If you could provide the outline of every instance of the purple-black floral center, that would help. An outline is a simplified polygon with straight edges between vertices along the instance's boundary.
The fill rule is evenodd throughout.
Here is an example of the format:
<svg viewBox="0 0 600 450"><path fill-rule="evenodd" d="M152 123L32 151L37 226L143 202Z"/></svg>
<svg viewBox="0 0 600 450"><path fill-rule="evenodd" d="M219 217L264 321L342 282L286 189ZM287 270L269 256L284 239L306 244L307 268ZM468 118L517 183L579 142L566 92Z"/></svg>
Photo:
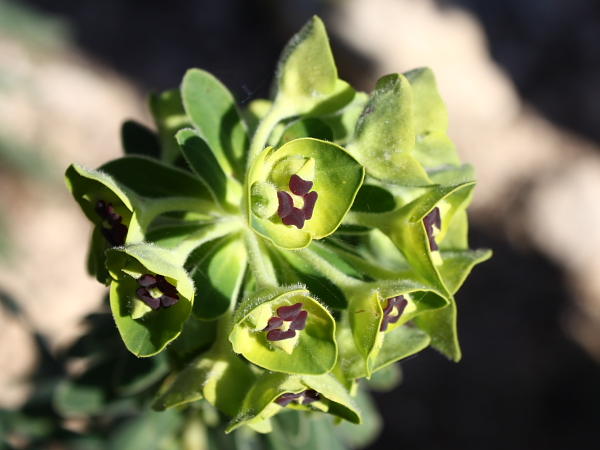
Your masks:
<svg viewBox="0 0 600 450"><path fill-rule="evenodd" d="M306 220L310 220L313 215L315 205L318 198L318 193L311 190L314 182L305 180L295 173L290 179L289 186L290 192L297 196L302 197L304 203L301 209L294 206L294 201L291 195L285 191L277 191L279 203L278 214L282 221L286 225L293 225L300 229L302 229Z"/></svg>
<svg viewBox="0 0 600 450"><path fill-rule="evenodd" d="M404 296L400 295L399 296L393 297L387 299L387 303L383 311L383 319L380 327L380 331L383 332L387 331L388 325L397 323L404 311L408 303ZM398 313L392 316L394 309Z"/></svg>
<svg viewBox="0 0 600 450"><path fill-rule="evenodd" d="M267 325L263 330L263 331L267 332L267 339L270 341L278 341L295 337L297 331L305 330L308 313L306 310L302 310L303 304L299 302L293 305L287 306L283 306L277 309L277 315L270 318ZM287 324L284 322L290 322Z"/></svg>
<svg viewBox="0 0 600 450"><path fill-rule="evenodd" d="M102 220L108 224L108 227L102 226L101 232L105 239L113 246L119 246L124 245L128 230L127 226L122 223L122 216L115 212L112 202L107 204L104 200L98 200L95 209L95 211Z"/></svg>
<svg viewBox="0 0 600 450"><path fill-rule="evenodd" d="M309 404L314 402L320 400L320 394L314 390L310 389L296 394L292 393L284 393L274 401L282 407L285 407L294 401L299 404Z"/></svg>
<svg viewBox="0 0 600 450"><path fill-rule="evenodd" d="M439 250L439 248L435 239L435 238L441 229L441 220L440 211L438 207L436 207L424 217L423 222L425 226L430 246L431 251L435 251Z"/></svg>
<svg viewBox="0 0 600 450"><path fill-rule="evenodd" d="M162 307L167 308L175 304L179 301L178 291L176 287L165 279L163 275L156 275L146 274L136 280L141 287L136 290L138 297L152 309L157 310ZM150 292L150 289L157 289L162 294L158 297L153 296Z"/></svg>

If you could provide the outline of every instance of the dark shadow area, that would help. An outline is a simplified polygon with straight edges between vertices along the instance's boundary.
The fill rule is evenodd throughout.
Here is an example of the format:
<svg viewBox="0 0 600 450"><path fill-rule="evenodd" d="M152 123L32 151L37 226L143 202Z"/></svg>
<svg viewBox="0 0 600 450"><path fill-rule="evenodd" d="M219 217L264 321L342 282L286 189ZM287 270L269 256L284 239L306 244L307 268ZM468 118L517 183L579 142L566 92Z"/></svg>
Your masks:
<svg viewBox="0 0 600 450"><path fill-rule="evenodd" d="M437 0L441 5L456 5L473 13L485 28L492 56L513 79L522 97L555 123L600 142L600 47L600 3L594 0L574 0L570 1L554 0Z"/></svg>
<svg viewBox="0 0 600 450"><path fill-rule="evenodd" d="M212 73L229 87L240 101L247 101L249 97L266 97L271 80L273 68L281 50L280 43L273 40L274 26L265 1L227 0L175 0L167 2L151 2L139 0L28 0L29 4L33 5L48 13L62 16L72 24L77 45L95 58L131 78L144 89L164 90L179 86L187 68L200 67Z"/></svg>
<svg viewBox="0 0 600 450"><path fill-rule="evenodd" d="M71 24L76 44L88 54L130 78L144 90L165 90L179 86L184 74L189 68L198 67L210 72L225 84L243 105L254 98L267 98L277 60L286 42L314 14L326 13L327 6L316 0L294 1L268 0L174 0L167 2L151 2L139 0L26 0L30 4L44 12L62 17ZM372 63L332 35L332 45L342 78L361 89L372 89L364 85L364 75L372 69Z"/></svg>

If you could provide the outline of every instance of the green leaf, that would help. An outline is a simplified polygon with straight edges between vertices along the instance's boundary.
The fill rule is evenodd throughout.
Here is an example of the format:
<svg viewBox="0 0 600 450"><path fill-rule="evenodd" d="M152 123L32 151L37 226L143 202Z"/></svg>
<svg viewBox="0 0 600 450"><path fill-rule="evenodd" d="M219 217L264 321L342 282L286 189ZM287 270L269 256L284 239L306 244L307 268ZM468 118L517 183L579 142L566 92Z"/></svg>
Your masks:
<svg viewBox="0 0 600 450"><path fill-rule="evenodd" d="M370 391L381 392L388 392L396 388L402 380L402 371L398 364L389 364L373 374L370 379L364 381Z"/></svg>
<svg viewBox="0 0 600 450"><path fill-rule="evenodd" d="M408 186L421 186L432 184L424 169L412 154L415 144L415 138L413 96L412 90L408 81L403 75L393 74L381 78L377 83L376 87L358 120L354 134L352 138L346 147L347 151L366 167L367 174L390 183Z"/></svg>
<svg viewBox="0 0 600 450"><path fill-rule="evenodd" d="M186 367L171 381L167 380L167 384L159 393L152 406L153 410L162 411L204 398L221 411L231 416L235 416L241 406L246 394L254 383L255 376L249 366L244 362L227 347L216 346L208 352L200 356L192 363Z"/></svg>
<svg viewBox="0 0 600 450"><path fill-rule="evenodd" d="M355 128L359 118L360 117L369 98L368 94L361 92L356 92L352 101L342 109L333 114L319 117L332 129L334 137L333 141L339 145L345 145L351 138L354 133Z"/></svg>
<svg viewBox="0 0 600 450"><path fill-rule="evenodd" d="M363 419L360 425L345 421L334 427L332 431L345 443L347 448L356 449L362 449L374 443L379 436L383 428L383 420L374 401L369 393L363 389L358 389L354 400L360 411ZM387 367L396 367L394 364ZM378 374L383 371L379 371Z"/></svg>
<svg viewBox="0 0 600 450"><path fill-rule="evenodd" d="M183 154L193 170L200 178L216 202L233 212L239 211L239 206L242 196L242 187L240 183L225 173L205 140L193 130L185 129L179 132L176 137Z"/></svg>
<svg viewBox="0 0 600 450"><path fill-rule="evenodd" d="M433 131L426 133L416 135L416 143L413 155L419 162L422 166L427 168L434 167L438 167L444 165L460 165L460 160L455 145L445 132L437 131Z"/></svg>
<svg viewBox="0 0 600 450"><path fill-rule="evenodd" d="M191 312L194 298L194 287L185 270L174 264L174 256L167 250L148 244L136 244L123 249L112 249L108 251L106 265L115 281L111 284L110 297L111 308L118 328L122 338L129 351L140 357L152 356L163 350L168 343L178 337ZM136 291L142 287L137 280L146 274L164 276L167 281L177 289L179 301L168 308L162 307L154 311L141 300Z"/></svg>
<svg viewBox="0 0 600 450"><path fill-rule="evenodd" d="M374 373L393 363L408 357L422 350L428 346L430 342L430 337L423 331L417 328L410 327L409 325L403 325L386 334L381 348L377 354L371 368L370 373ZM356 346L350 328L346 326L339 326L337 339L340 347L340 355L339 359L342 371L347 379L352 380L370 376L363 359Z"/></svg>
<svg viewBox="0 0 600 450"><path fill-rule="evenodd" d="M161 226L153 228L146 233L146 240L164 248L171 249L175 248L191 235L199 232L210 227L214 227L214 223L210 222L200 222L193 221L191 222L181 222L173 224Z"/></svg>
<svg viewBox="0 0 600 450"><path fill-rule="evenodd" d="M489 259L492 255L491 250L485 249L477 250L449 251L442 251L442 257L444 264L439 269L445 284L451 294L455 294L462 285L474 266Z"/></svg>
<svg viewBox="0 0 600 450"><path fill-rule="evenodd" d="M273 111L277 111L279 116L283 118L305 114L315 116L329 114L342 108L353 99L355 91L345 82L337 78L337 71L324 25L320 18L314 16L289 42L281 55L274 85L275 89Z"/></svg>
<svg viewBox="0 0 600 450"><path fill-rule="evenodd" d="M131 219L134 208L138 207L139 201L138 196L126 187L121 185L112 177L103 172L85 168L76 164L72 164L66 171L65 178L67 186L89 220L96 224L100 224L104 221L96 211L97 201L102 199L107 203L112 203L116 212L123 216L123 223L128 224Z"/></svg>
<svg viewBox="0 0 600 450"><path fill-rule="evenodd" d="M329 141L333 141L333 133L330 127L323 121L316 118L309 117L301 119L292 122L286 127L281 138L280 146L295 139L309 137L321 140Z"/></svg>
<svg viewBox="0 0 600 450"><path fill-rule="evenodd" d="M335 321L326 309L310 296L306 289L291 287L289 288L274 288L256 293L241 304L235 314L234 323L229 339L233 345L233 350L255 364L269 370L295 374L317 375L329 372L335 364L337 356L337 348L335 340ZM268 340L268 333L264 331L272 317L281 316L280 308L298 304L302 304L302 310L307 312L305 329L296 332L294 337L277 341ZM280 328L283 329L291 323L285 322Z"/></svg>
<svg viewBox="0 0 600 450"><path fill-rule="evenodd" d="M438 91L434 73L428 68L419 68L404 74L411 86L413 91L416 141L414 156L424 167L433 167L445 165L460 166L460 159L452 142L447 135L448 123L448 116L446 107Z"/></svg>
<svg viewBox="0 0 600 450"><path fill-rule="evenodd" d="M162 353L150 358L137 358L130 353L123 351L118 357L113 370L113 382L115 391L118 395L127 396L139 394L162 379L169 371L169 364L166 356Z"/></svg>
<svg viewBox="0 0 600 450"><path fill-rule="evenodd" d="M169 345L169 351L171 354L176 353L182 361L189 362L189 356L197 356L199 351L208 349L215 340L217 334L218 324L216 320L208 321L197 319L191 314L184 326L182 331L178 338Z"/></svg>
<svg viewBox="0 0 600 450"><path fill-rule="evenodd" d="M142 448L145 450L160 450L164 449L178 432L183 423L184 417L176 411L171 412L159 413L151 411L146 411L140 416L125 422L115 431L111 435L107 447L108 450L130 450L134 448Z"/></svg>
<svg viewBox="0 0 600 450"><path fill-rule="evenodd" d="M226 431L230 432L242 425L262 422L280 412L284 407L274 402L284 394L297 394L309 390L315 390L319 395L319 400L309 404L302 404L293 401L286 407L308 411L320 411L329 413L354 423L361 423L361 418L358 409L343 386L330 374L315 376L303 376L293 375L277 372L267 372L260 377L248 393L239 412Z"/></svg>
<svg viewBox="0 0 600 450"><path fill-rule="evenodd" d="M67 416L96 415L102 413L110 399L112 383L111 377L106 375L111 373L114 366L114 360L110 359L90 368L80 376L74 379L65 379L58 384L53 401L54 406L60 414Z"/></svg>
<svg viewBox="0 0 600 450"><path fill-rule="evenodd" d="M430 335L432 340L431 345L449 358L457 362L461 359L461 352L457 332L457 310L455 300L451 296L449 305L439 310L427 312L416 318L415 321L418 326ZM466 250L464 251L442 252L444 263L440 268L440 273L450 293L456 293L468 275L474 265L491 258L491 250L480 250L472 251Z"/></svg>
<svg viewBox="0 0 600 450"><path fill-rule="evenodd" d="M181 197L192 197L212 201L212 197L204 184L195 176L186 171L165 164L150 158L139 156L127 156L105 163L98 170L112 176L116 181L142 196L153 198L161 198L174 196Z"/></svg>
<svg viewBox="0 0 600 450"><path fill-rule="evenodd" d="M187 128L191 126L190 120L187 116L183 107L181 96L179 89L172 89L159 94L151 93L148 100L150 109L153 116L159 132L159 136L162 146L162 160L168 164L173 164L177 159L180 154L179 147L174 137L180 129Z"/></svg>
<svg viewBox="0 0 600 450"><path fill-rule="evenodd" d="M343 443L334 433L336 426L331 418L320 415L309 415L302 412L289 409L273 418L273 431L269 434L266 437L270 449L283 450L347 450Z"/></svg>
<svg viewBox="0 0 600 450"><path fill-rule="evenodd" d="M265 99L260 99L260 98L251 101L248 105L247 108L241 111L243 118L244 118L248 128L248 132L249 136L253 136L257 129L260 122L269 111L272 106L272 101Z"/></svg>
<svg viewBox="0 0 600 450"><path fill-rule="evenodd" d="M319 299L328 307L335 309L343 309L347 308L347 300L342 290L335 284L302 258L298 252L293 252L282 250L278 252L279 258L283 258L287 264L280 265L277 269L278 274L283 282L288 284L301 282L310 291L312 295ZM325 248L318 246L313 243L310 248L320 255L324 259L342 272L353 277L360 278L361 274L334 253Z"/></svg>
<svg viewBox="0 0 600 450"><path fill-rule="evenodd" d="M195 283L197 295L194 304L193 313L198 318L206 320L216 319L225 313L230 307L231 303L236 301L246 271L248 256L245 244L239 239L229 239L225 238L210 251L204 252L204 258L191 270L190 275Z"/></svg>
<svg viewBox="0 0 600 450"><path fill-rule="evenodd" d="M474 184L471 180L475 178L474 170L472 166L466 164L461 167L437 171L431 173L431 178L441 184L446 184L471 183L470 188L459 189L446 197L443 203L450 207L446 212L444 216L444 221L441 232L436 239L439 243L440 250L463 250L468 249L468 222L466 209L470 204L473 198Z"/></svg>
<svg viewBox="0 0 600 450"><path fill-rule="evenodd" d="M313 238L320 239L333 233L340 224L351 206L364 178L364 168L342 148L334 144L310 138L304 138L288 142L275 151L271 148L266 149L255 159L248 176L249 182L248 201L249 205L250 225L257 233L268 239L279 247L289 249L299 249L308 246ZM276 193L281 190L292 196L294 206L300 208L304 199L291 193L290 182L292 175L299 175L303 180L315 183L310 190L318 193L312 218L307 220L301 229L294 225L284 225L277 211L279 201ZM262 188L257 193L257 187Z"/></svg>
<svg viewBox="0 0 600 450"><path fill-rule="evenodd" d="M229 91L222 83L209 73L199 69L190 69L186 74L182 83L181 90L184 106L191 121L195 127L205 139L217 160L226 174L242 181L244 173L246 152L249 144L246 130L236 106L235 100Z"/></svg>
<svg viewBox="0 0 600 450"><path fill-rule="evenodd" d="M393 195L388 191L381 187L371 184L363 184L358 192L351 209L354 211L374 213L381 213L390 211L396 208L396 202Z"/></svg>
<svg viewBox="0 0 600 450"><path fill-rule="evenodd" d="M149 157L159 159L161 154L161 147L157 135L151 130L143 125L129 119L128 121L124 122L121 129L121 138L123 147L125 153L130 155L135 154Z"/></svg>

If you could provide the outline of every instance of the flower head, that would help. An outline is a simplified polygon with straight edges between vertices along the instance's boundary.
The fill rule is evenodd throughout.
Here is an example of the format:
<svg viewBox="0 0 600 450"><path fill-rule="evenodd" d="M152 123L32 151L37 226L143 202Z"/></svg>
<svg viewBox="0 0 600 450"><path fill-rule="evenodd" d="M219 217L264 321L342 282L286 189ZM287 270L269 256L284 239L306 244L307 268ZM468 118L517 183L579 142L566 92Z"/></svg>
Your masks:
<svg viewBox="0 0 600 450"><path fill-rule="evenodd" d="M113 279L111 286L110 297L111 308L118 328L127 347L138 356L151 356L162 350L167 344L178 336L191 312L194 298L194 287L185 269L170 262L172 258L168 250L147 244L133 244L121 249L115 248L107 251L107 266Z"/></svg>
<svg viewBox="0 0 600 450"><path fill-rule="evenodd" d="M308 246L312 239L320 239L333 233L341 223L351 206L364 178L364 168L342 148L334 144L309 138L301 138L286 143L276 150L268 148L258 155L249 172L248 191L250 225L257 233L270 240L280 248L291 249L299 249Z"/></svg>
<svg viewBox="0 0 600 450"><path fill-rule="evenodd" d="M71 165L66 172L66 182L76 200L89 220L93 222L95 227L92 239L89 268L91 273L102 283L107 283L110 279L105 266L105 252L107 248L124 245L130 232L130 226L134 221L135 235L137 231L137 223L134 219L134 211L139 200L137 195L118 183L110 176L102 172L88 169L77 165Z"/></svg>
<svg viewBox="0 0 600 450"><path fill-rule="evenodd" d="M229 338L236 353L240 353L251 362L266 369L299 374L318 374L327 373L334 366L337 355L337 348L335 342L335 322L327 310L303 289L297 287L272 289L259 292L248 299L239 307L234 320L234 324Z"/></svg>

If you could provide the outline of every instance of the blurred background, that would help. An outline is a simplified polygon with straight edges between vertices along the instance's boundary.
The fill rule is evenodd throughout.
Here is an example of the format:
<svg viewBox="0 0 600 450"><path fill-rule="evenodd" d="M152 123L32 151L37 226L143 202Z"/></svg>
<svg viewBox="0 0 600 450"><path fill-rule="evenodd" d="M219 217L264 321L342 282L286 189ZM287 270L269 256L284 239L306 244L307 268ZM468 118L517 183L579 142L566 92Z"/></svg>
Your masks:
<svg viewBox="0 0 600 450"><path fill-rule="evenodd" d="M385 418L383 433L370 449L397 447L407 449L596 449L600 444L600 6L595 0L178 0L166 2L142 0L0 0L0 307L0 408L18 408L31 392L27 378L40 362L39 335L49 352L56 352L82 333L81 317L99 307L105 290L86 275L84 266L90 229L64 185L63 172L71 161L93 167L120 155L120 123L129 118L151 125L144 98L148 93L178 86L187 68L200 67L220 78L243 104L255 98L267 96L275 64L283 45L315 13L326 23L341 77L358 88L370 92L379 76L425 65L432 67L450 114L450 132L464 161L475 164L480 179L471 213L471 246L493 248L493 259L477 267L457 296L463 360L456 365L430 349L402 363L404 381L396 391L375 396Z"/></svg>

